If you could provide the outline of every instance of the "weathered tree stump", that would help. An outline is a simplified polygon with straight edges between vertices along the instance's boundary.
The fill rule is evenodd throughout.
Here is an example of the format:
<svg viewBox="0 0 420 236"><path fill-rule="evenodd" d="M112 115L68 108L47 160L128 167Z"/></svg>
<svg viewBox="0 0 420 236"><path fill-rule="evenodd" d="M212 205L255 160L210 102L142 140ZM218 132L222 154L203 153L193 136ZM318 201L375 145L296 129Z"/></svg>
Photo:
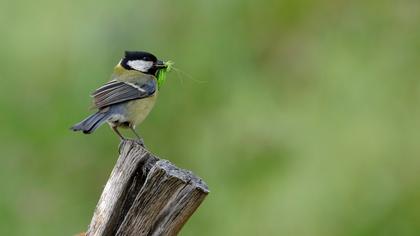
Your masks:
<svg viewBox="0 0 420 236"><path fill-rule="evenodd" d="M128 140L121 143L120 155L114 168L105 186L86 234L88 236L111 236L115 235L122 236L155 236L162 235L169 236L176 235L205 198L209 192L207 185L190 171L178 168L166 160L161 160L133 140Z"/></svg>

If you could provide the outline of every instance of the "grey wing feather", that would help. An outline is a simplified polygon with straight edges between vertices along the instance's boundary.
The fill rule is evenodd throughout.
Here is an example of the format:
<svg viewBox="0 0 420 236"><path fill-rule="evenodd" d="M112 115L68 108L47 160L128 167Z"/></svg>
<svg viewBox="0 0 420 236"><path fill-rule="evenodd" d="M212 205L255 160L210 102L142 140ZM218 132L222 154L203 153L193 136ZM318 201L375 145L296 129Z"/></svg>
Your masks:
<svg viewBox="0 0 420 236"><path fill-rule="evenodd" d="M115 80L111 80L113 81L110 81L105 84L99 88L94 91L91 95L92 97L113 88L116 84L120 83L122 83Z"/></svg>
<svg viewBox="0 0 420 236"><path fill-rule="evenodd" d="M126 82L112 81L108 83L94 91L91 95L94 100L94 106L97 108L101 108L115 104L131 100L144 98L153 95L156 89L156 84L155 80L150 80L140 83L132 83Z"/></svg>

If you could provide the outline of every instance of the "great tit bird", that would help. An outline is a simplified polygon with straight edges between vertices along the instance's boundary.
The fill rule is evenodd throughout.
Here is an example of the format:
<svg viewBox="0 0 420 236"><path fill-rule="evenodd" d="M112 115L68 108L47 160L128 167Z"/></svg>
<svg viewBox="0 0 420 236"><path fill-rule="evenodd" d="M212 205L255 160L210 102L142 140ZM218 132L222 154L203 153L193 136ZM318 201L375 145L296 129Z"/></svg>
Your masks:
<svg viewBox="0 0 420 236"><path fill-rule="evenodd" d="M118 129L119 127L132 129L131 130L142 144L143 140L135 130L136 125L140 124L147 116L155 104L158 92L158 88L157 73L168 66L163 61L159 60L151 53L139 51L126 51L124 56L116 66L112 75L112 80L95 90L92 94L94 106L98 111L70 128L74 131L81 131L86 134L90 134L105 122L107 122L115 133L123 140L125 139Z"/></svg>

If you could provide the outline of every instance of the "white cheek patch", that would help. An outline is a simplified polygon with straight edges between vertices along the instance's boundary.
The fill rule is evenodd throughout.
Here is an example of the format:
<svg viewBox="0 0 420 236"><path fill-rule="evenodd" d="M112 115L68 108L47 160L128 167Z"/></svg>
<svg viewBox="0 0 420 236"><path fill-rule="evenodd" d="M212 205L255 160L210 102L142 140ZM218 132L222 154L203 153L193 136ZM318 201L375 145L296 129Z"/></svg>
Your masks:
<svg viewBox="0 0 420 236"><path fill-rule="evenodd" d="M153 62L149 61L137 60L131 60L127 62L127 66L128 65L132 68L139 71L143 72L147 72L153 66Z"/></svg>

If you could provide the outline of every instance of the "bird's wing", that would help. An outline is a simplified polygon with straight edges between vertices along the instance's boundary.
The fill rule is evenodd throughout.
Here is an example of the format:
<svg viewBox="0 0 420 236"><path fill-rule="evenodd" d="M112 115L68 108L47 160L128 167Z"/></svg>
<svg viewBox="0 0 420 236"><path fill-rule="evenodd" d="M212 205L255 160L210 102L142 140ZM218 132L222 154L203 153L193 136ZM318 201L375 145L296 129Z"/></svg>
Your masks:
<svg viewBox="0 0 420 236"><path fill-rule="evenodd" d="M93 97L94 105L98 109L105 107L115 104L131 100L145 98L153 95L156 89L156 81L153 79L144 80L125 82L113 80L107 83L93 92L91 95Z"/></svg>

